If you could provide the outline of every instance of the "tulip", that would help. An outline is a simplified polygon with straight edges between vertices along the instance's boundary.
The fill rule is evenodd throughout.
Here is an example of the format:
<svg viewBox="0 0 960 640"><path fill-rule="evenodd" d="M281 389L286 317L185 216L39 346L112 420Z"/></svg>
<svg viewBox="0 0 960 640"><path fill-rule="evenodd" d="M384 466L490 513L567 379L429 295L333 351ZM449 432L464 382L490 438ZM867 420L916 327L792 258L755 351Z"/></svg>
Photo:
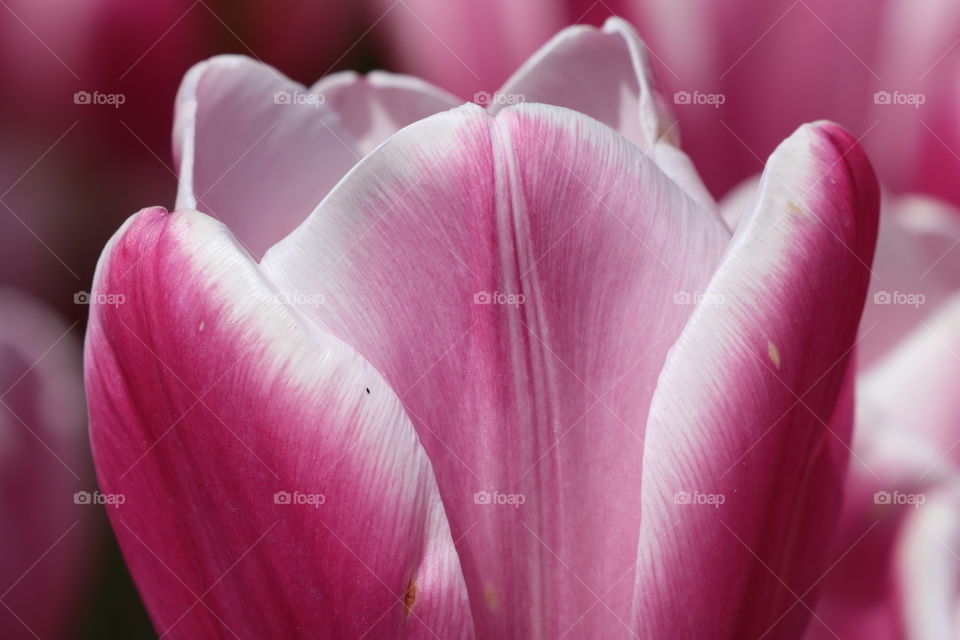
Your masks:
<svg viewBox="0 0 960 640"><path fill-rule="evenodd" d="M94 454L102 491L126 495L124 509L109 510L115 533L157 629L165 637L399 638L799 637L810 614L809 586L824 568L846 468L852 417L851 358L876 240L878 189L869 163L851 136L830 122L803 125L771 154L750 210L732 234L684 154L674 146L667 105L652 83L643 46L625 23L611 20L602 30L580 27L562 31L481 106L461 104L418 80L386 74L334 76L307 90L259 63L237 57L212 59L188 73L177 99L175 146L181 182L175 212L150 207L133 216L106 245L93 288L124 296L125 304L93 306L86 341L86 376Z"/></svg>
<svg viewBox="0 0 960 640"><path fill-rule="evenodd" d="M0 569L0 634L5 639L64 638L75 627L92 556L89 546L90 518L85 516L91 507L75 504L75 493L86 477L84 411L80 373L79 345L67 326L33 299L10 289L0 288L0 423L3 442L0 466L4 489L0 497L0 538L4 551Z"/></svg>

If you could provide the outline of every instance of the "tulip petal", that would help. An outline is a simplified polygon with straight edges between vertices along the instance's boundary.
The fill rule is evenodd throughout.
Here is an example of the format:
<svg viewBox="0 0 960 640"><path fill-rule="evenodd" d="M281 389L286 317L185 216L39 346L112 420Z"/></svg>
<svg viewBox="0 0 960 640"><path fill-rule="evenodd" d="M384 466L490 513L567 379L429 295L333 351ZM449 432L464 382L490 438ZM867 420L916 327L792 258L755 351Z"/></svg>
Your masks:
<svg viewBox="0 0 960 640"><path fill-rule="evenodd" d="M960 596L960 483L955 479L953 483L931 492L913 497L922 501L907 518L899 541L896 557L898 591L901 599L904 639L909 640L950 640L960 635L960 610L957 603Z"/></svg>
<svg viewBox="0 0 960 640"><path fill-rule="evenodd" d="M842 519L834 547L834 560L824 581L816 612L823 625L811 625L805 640L828 640L838 636L855 640L902 640L906 600L919 604L913 592L903 590L902 585L912 588L926 569L921 563L911 570L914 577L906 581L899 575L897 546L901 547L905 520L916 521L917 499L930 499L935 488L955 481L959 468L957 419L960 415L955 385L960 363L955 353L960 347L957 330L960 319L960 297L956 296L921 324L906 341L866 371L859 367L857 395L857 422L853 447L855 458L847 478ZM931 593L917 593L934 601L941 596ZM878 331L874 328L862 339L861 345ZM881 240L877 255L879 261L884 248ZM882 218L880 237L884 235Z"/></svg>
<svg viewBox="0 0 960 640"><path fill-rule="evenodd" d="M722 222L679 189L646 155L605 125L566 108L525 104L503 109L495 118L471 104L408 126L360 163L297 231L266 253L261 267L280 290L302 296L322 296L326 303L303 311L321 327L352 345L383 374L400 395L432 461L464 569L479 638L582 637L630 637L629 617L640 509L639 487L644 421L660 367L730 238Z"/></svg>
<svg viewBox="0 0 960 640"><path fill-rule="evenodd" d="M180 179L177 197L177 208L197 208L225 222L255 258L298 225L362 155L356 143L335 112L315 94L268 66L241 56L224 54L194 66L186 75L178 92L174 132L174 154Z"/></svg>
<svg viewBox="0 0 960 640"><path fill-rule="evenodd" d="M74 505L74 493L90 487L79 345L73 327L69 327L46 308L20 292L0 287L0 482L5 489L0 495L0 541L4 550L0 565L3 605L0 609L0 637L14 639L65 637L75 625L83 603L83 586L88 578L92 516L89 505Z"/></svg>
<svg viewBox="0 0 960 640"><path fill-rule="evenodd" d="M526 102L537 102L570 108L600 120L645 150L649 150L664 136L675 135L672 117L662 97L656 90L645 47L631 26L619 18L610 18L602 29L584 25L573 26L560 32L524 64L504 85L501 90L505 97L514 96ZM495 102L490 108L495 114L503 106Z"/></svg>
<svg viewBox="0 0 960 640"><path fill-rule="evenodd" d="M858 344L858 365L862 371L871 368L929 318L932 310L938 308L960 284L960 251L954 250L960 241L960 212L945 203L918 196L883 197L875 260L872 268L874 276L861 323L861 340ZM735 229L739 221L750 209L753 194L759 182L759 177L746 180L728 193L720 202L721 215L730 227Z"/></svg>
<svg viewBox="0 0 960 640"><path fill-rule="evenodd" d="M724 260L706 292L712 304L699 304L667 359L651 407L643 456L642 513L635 616L639 637L796 638L808 620L808 589L825 569L826 546L835 526L846 465L852 417L851 352L869 278L878 216L878 189L868 162L853 140L835 124L805 125L775 151L768 162L754 208L739 225Z"/></svg>
<svg viewBox="0 0 960 640"><path fill-rule="evenodd" d="M931 438L943 453L942 461L960 467L960 397L956 392L957 381L960 374L960 294L954 294L929 318L923 320L903 342L862 375L861 393L871 413L866 417Z"/></svg>
<svg viewBox="0 0 960 640"><path fill-rule="evenodd" d="M918 196L885 198L874 270L875 275L861 326L871 328L860 351L860 367L866 368L876 364L895 347L930 320L930 315L953 293L960 287L960 252L956 249L960 241L960 211L941 202Z"/></svg>
<svg viewBox="0 0 960 640"><path fill-rule="evenodd" d="M325 77L310 90L325 97L325 103L338 114L342 123L357 142L360 152L365 155L400 129L420 119L460 105L463 101L415 77L376 71L364 76L350 71L345 71Z"/></svg>
<svg viewBox="0 0 960 640"><path fill-rule="evenodd" d="M842 516L833 547L829 571L822 578L816 612L818 621L809 626L805 640L834 640L838 637L853 640L902 640L903 598L910 595L901 592L897 564L905 520L913 520L918 501L926 500L938 485L955 480L956 468L943 459L942 449L909 423L900 423L885 413L891 399L878 399L862 382L862 372L857 392L857 419L853 448L855 456L847 478ZM920 371L902 371L903 379L924 374ZM901 402L915 403L916 399L904 394L897 396Z"/></svg>
<svg viewBox="0 0 960 640"><path fill-rule="evenodd" d="M499 98L490 105L491 112L496 113L507 103L519 101L543 103L570 108L595 118L617 130L626 138L655 157L661 168L700 202L712 207L713 201L686 155L676 147L680 135L671 111L656 85L645 46L631 26L620 18L609 18L602 29L579 25L561 31L524 64L502 87Z"/></svg>
<svg viewBox="0 0 960 640"><path fill-rule="evenodd" d="M223 226L203 214L149 209L133 217L110 242L97 270L97 290L125 294L123 305L93 307L86 345L86 380L91 409L92 446L103 491L125 496L124 505L108 510L121 547L159 633L169 638L473 637L462 574L429 464L400 403L382 377L350 348L325 333L304 327L293 304L276 294Z"/></svg>

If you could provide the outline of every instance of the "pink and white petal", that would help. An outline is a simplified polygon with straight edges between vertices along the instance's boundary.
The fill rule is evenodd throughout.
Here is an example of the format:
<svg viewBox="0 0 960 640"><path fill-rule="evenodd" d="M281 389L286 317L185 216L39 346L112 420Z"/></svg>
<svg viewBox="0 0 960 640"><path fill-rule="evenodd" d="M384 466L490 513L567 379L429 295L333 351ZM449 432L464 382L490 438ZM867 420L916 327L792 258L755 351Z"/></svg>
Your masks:
<svg viewBox="0 0 960 640"><path fill-rule="evenodd" d="M954 294L949 300L941 305L931 317L922 321L907 338L884 358L862 375L861 392L873 418L903 429L908 429L932 440L943 453L941 462L960 468L960 398L956 392L960 374L960 294Z"/></svg>
<svg viewBox="0 0 960 640"><path fill-rule="evenodd" d="M609 18L601 29L580 25L563 30L537 52L506 82L489 108L494 115L507 104L519 101L542 103L570 108L601 121L656 158L661 168L701 203L712 207L713 201L686 155L677 148L679 133L672 112L657 86L648 58L648 50L631 25L618 18Z"/></svg>
<svg viewBox="0 0 960 640"><path fill-rule="evenodd" d="M960 541L960 478L930 493L914 497L922 498L913 513L907 517L896 551L896 582L905 640L949 640L960 636Z"/></svg>
<svg viewBox="0 0 960 640"><path fill-rule="evenodd" d="M302 221L361 156L361 151L336 114L315 95L269 66L239 55L222 55L198 64L188 71L177 94L174 130L174 156L180 180L176 208L197 208L225 222L255 259Z"/></svg>
<svg viewBox="0 0 960 640"><path fill-rule="evenodd" d="M365 155L403 127L433 114L459 106L463 102L454 96L416 77L377 71L362 75L349 70L325 77L311 88L311 92L323 96L325 103L337 113L343 125L355 140L361 153Z"/></svg>
<svg viewBox="0 0 960 640"><path fill-rule="evenodd" d="M866 368L879 362L913 332L918 332L945 300L960 289L960 211L945 203L920 196L885 197L874 269L875 274L862 323L864 335L861 352L861 367Z"/></svg>
<svg viewBox="0 0 960 640"><path fill-rule="evenodd" d="M64 637L76 624L84 602L82 589L91 568L90 535L94 524L89 506L75 504L74 493L90 489L90 463L87 451L80 351L77 334L50 310L23 293L0 287L0 482L5 489L0 494L0 543L5 551L0 558L0 578L4 606L0 610L0 637L13 639Z"/></svg>
<svg viewBox="0 0 960 640"><path fill-rule="evenodd" d="M939 484L953 480L957 468L941 463L942 453L934 442L908 424L900 424L884 414L883 406L876 406L873 394L862 393L862 386L858 391L853 453L844 492L842 514L833 544L829 569L822 577L816 609L817 619L809 625L805 640L826 640L840 638L854 640L902 640L900 595L897 590L895 549L902 534L904 521L916 511L915 505L893 496L924 495Z"/></svg>
<svg viewBox="0 0 960 640"><path fill-rule="evenodd" d="M159 633L171 638L285 637L470 638L472 626L463 579L432 471L414 430L389 384L351 348L314 328L305 327L291 303L275 293L223 225L202 214L148 209L134 216L111 240L97 269L96 289L125 295L123 305L93 307L86 345L86 375L94 456L103 492L125 496L125 504L108 512L125 557Z"/></svg>
<svg viewBox="0 0 960 640"><path fill-rule="evenodd" d="M955 383L960 363L949 351L960 349L955 336L960 318L960 297L955 296L913 331L907 340L860 375L857 397L857 424L853 447L855 456L848 476L841 523L834 547L835 562L825 579L816 612L825 625L811 625L806 640L826 640L836 636L867 640L902 640L903 636L903 599L911 597L900 588L898 552L906 521L916 513L916 504L894 496L924 496L928 500L937 487L954 482L960 469L957 440L960 435Z"/></svg>
<svg viewBox="0 0 960 640"><path fill-rule="evenodd" d="M634 617L640 637L796 637L808 621L807 591L825 568L826 545L835 527L846 468L853 410L851 355L869 278L878 217L878 188L868 161L849 135L830 122L803 126L777 149L767 163L754 208L738 226L725 258L666 361L651 407L643 454L642 519Z"/></svg>
<svg viewBox="0 0 960 640"><path fill-rule="evenodd" d="M526 104L502 110L495 118L471 104L408 126L359 164L304 224L265 255L261 266L279 290L326 300L308 313L319 326L354 346L397 389L432 461L464 568L479 638L580 637L630 638L631 581L640 517L639 492L622 490L639 484L645 415L662 362L719 260L730 236L720 220L683 193L644 153L603 124L566 108Z"/></svg>
<svg viewBox="0 0 960 640"><path fill-rule="evenodd" d="M960 368L960 360L950 352L960 349L956 336L960 313L960 299L956 296L922 322L905 341L860 375L857 402L857 425L853 447L855 455L847 480L842 519L834 547L835 564L825 578L816 611L824 625L812 624L806 640L825 640L836 637L869 640L902 640L906 601L912 601L915 609L917 597L901 588L911 584L902 577L901 559L905 527L916 526L916 505L892 496L921 496L930 500L937 486L954 482L959 468L960 408L955 399L956 378ZM936 595L924 588L920 597ZM919 575L922 565L917 565L911 573Z"/></svg>
<svg viewBox="0 0 960 640"><path fill-rule="evenodd" d="M503 96L516 96L518 100L563 106L590 116L615 129L640 148L648 151L665 136L675 135L674 121L664 100L655 88L645 46L631 26L620 18L610 18L601 30L588 25L577 25L561 31L520 67L501 89ZM504 107L495 101L489 108L494 114Z"/></svg>

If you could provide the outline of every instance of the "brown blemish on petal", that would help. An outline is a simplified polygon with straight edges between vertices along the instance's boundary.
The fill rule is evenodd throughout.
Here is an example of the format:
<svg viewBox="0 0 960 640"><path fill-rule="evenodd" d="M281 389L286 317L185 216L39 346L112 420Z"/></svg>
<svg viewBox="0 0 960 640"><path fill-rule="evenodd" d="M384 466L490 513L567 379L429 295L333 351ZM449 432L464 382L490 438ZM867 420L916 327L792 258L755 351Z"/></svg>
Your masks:
<svg viewBox="0 0 960 640"><path fill-rule="evenodd" d="M492 587L488 586L485 591L485 596L487 605L490 610L495 610L496 606L496 594Z"/></svg>
<svg viewBox="0 0 960 640"><path fill-rule="evenodd" d="M404 619L407 620L411 614L417 595L417 586L412 575L408 582L404 596L404 602L405 612Z"/></svg>
<svg viewBox="0 0 960 640"><path fill-rule="evenodd" d="M797 214L801 215L805 213L804 209L795 203L790 200L787 204L788 211L793 214Z"/></svg>
<svg viewBox="0 0 960 640"><path fill-rule="evenodd" d="M768 355L770 359L778 370L780 369L781 365L781 357L778 349L773 342L768 340Z"/></svg>

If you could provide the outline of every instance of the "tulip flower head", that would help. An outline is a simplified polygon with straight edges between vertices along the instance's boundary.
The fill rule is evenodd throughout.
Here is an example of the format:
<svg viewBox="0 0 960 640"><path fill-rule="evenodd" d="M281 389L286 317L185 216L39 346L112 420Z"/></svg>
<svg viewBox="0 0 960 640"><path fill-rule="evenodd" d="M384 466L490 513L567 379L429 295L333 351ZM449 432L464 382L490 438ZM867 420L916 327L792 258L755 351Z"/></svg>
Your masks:
<svg viewBox="0 0 960 640"><path fill-rule="evenodd" d="M303 88L261 64L235 55L206 61L188 72L178 96L174 137L180 180L176 211L148 208L132 217L106 246L95 277L95 290L125 295L124 305L93 307L86 345L86 375L94 452L102 489L128 499L109 515L157 631L167 637L399 638L798 637L809 620L810 588L826 566L826 540L836 526L852 424L851 355L867 289L877 230L878 190L871 168L855 141L836 124L804 124L772 153L749 209L732 232L676 141L673 121L648 69L645 48L628 25L614 19L601 28L564 29L481 105L460 102L417 79L387 74L339 74Z"/></svg>

